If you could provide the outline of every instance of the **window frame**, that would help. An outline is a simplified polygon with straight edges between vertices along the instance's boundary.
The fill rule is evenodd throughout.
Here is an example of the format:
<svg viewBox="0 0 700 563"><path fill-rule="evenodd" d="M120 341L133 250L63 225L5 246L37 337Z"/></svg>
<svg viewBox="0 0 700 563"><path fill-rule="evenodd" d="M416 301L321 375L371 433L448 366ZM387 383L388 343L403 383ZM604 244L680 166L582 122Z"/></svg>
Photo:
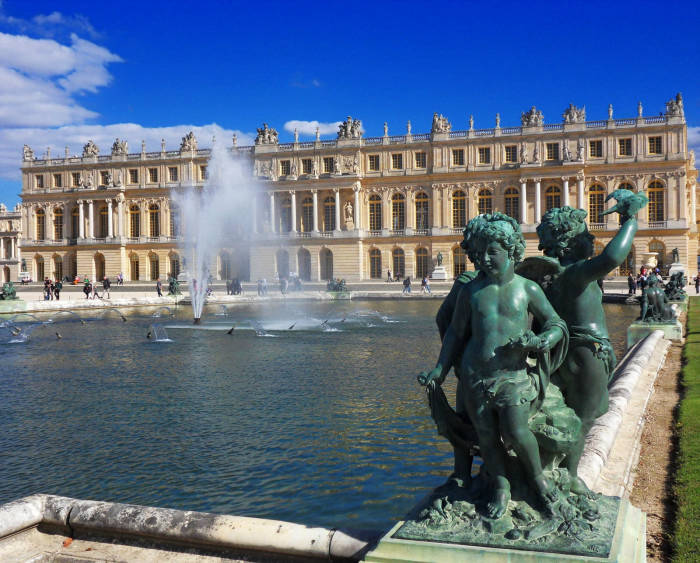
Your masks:
<svg viewBox="0 0 700 563"><path fill-rule="evenodd" d="M477 154L477 161L479 165L487 165L492 163L491 154L491 147L478 147Z"/></svg>
<svg viewBox="0 0 700 563"><path fill-rule="evenodd" d="M391 169L394 170L402 170L404 169L403 162L403 153L391 153ZM399 166L396 166L397 162Z"/></svg>

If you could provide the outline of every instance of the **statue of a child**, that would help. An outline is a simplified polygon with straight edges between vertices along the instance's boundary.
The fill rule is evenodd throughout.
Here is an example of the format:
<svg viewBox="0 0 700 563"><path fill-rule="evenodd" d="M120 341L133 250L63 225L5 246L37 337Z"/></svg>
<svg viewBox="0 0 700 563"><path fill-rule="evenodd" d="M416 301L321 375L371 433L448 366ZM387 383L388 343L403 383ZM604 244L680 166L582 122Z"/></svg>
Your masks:
<svg viewBox="0 0 700 563"><path fill-rule="evenodd" d="M566 327L547 300L541 288L534 282L515 274L514 267L523 257L525 244L518 222L501 213L479 215L471 220L465 229L465 245L470 259L481 273L460 291L450 325L446 332L437 365L431 372L421 374L418 379L422 385L435 385L441 383L460 356L458 400L462 400L477 434L485 469L491 479L491 499L486 508L487 517L500 518L506 510L510 497L510 483L506 473L506 444L514 450L536 495L547 508L556 500L556 489L544 476L536 438L528 426L528 418L549 383L548 377L561 362L559 358L535 375L528 367L527 360L529 351L544 355L566 336ZM529 330L528 314L533 315L541 330L538 335Z"/></svg>

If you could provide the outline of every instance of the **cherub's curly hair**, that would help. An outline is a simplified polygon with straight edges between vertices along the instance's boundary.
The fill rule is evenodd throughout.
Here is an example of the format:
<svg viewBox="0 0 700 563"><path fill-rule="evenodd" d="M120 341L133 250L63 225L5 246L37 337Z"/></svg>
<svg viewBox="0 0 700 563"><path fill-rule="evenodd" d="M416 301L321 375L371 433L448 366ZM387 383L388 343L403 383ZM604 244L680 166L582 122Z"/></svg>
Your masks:
<svg viewBox="0 0 700 563"><path fill-rule="evenodd" d="M464 238L462 245L471 261L478 267L480 255L488 244L493 241L499 242L508 252L516 264L522 260L525 250L525 241L517 221L509 216L499 212L491 214L482 214L470 220L464 230Z"/></svg>
<svg viewBox="0 0 700 563"><path fill-rule="evenodd" d="M583 246L589 246L594 237L589 232L585 220L588 213L584 210L565 206L561 208L553 208L546 212L536 230L539 238L539 249L544 251L545 256L560 259L572 253L578 254ZM583 259L588 256L578 256Z"/></svg>

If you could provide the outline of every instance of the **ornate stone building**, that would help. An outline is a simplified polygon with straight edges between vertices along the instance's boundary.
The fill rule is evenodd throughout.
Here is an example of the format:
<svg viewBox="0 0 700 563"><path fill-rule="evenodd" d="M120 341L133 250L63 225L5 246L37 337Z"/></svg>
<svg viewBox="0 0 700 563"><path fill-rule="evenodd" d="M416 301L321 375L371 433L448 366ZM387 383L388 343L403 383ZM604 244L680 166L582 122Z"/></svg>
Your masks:
<svg viewBox="0 0 700 563"><path fill-rule="evenodd" d="M387 273L420 277L431 272L439 251L449 272L456 275L467 265L459 244L464 223L479 213L501 210L521 221L529 255L537 253L536 221L551 207L571 205L586 209L599 249L617 232L616 216L602 216L606 196L621 187L645 191L651 201L640 217L640 231L622 273L640 268L642 252L657 252L660 265L668 264L674 247L690 273L697 271L696 176L694 156L689 149L681 95L667 102L665 114L646 118L639 103L637 117L616 119L611 105L606 120L587 121L585 109L570 105L556 123L549 123L535 107L522 114L520 127L501 127L498 114L494 128L476 130L470 117L468 130L454 130L446 117L435 113L430 133L412 134L410 121L405 134L389 135L386 123L383 137L363 138L361 121L349 117L340 125L337 139L302 142L279 143L277 132L264 123L252 147L231 147L231 152L250 159L259 192L251 201L252 223L248 237L233 247L222 249L211 267L214 277L252 279L294 273L310 281L342 276L350 281L385 278ZM129 153L126 141L115 140L110 154L102 156L93 142L85 145L82 157L36 159L28 146L24 150L22 204L22 249L36 280L43 264L45 275L85 275L96 277L123 272L127 279L153 279L183 268L178 213L170 198L172 192L202 187L211 151L199 148L193 134L187 135L178 151L145 152Z"/></svg>
<svg viewBox="0 0 700 563"><path fill-rule="evenodd" d="M8 211L5 205L0 203L0 281L4 283L10 281L17 281L21 267L21 255L18 242L21 234L21 206L17 205L13 211Z"/></svg>

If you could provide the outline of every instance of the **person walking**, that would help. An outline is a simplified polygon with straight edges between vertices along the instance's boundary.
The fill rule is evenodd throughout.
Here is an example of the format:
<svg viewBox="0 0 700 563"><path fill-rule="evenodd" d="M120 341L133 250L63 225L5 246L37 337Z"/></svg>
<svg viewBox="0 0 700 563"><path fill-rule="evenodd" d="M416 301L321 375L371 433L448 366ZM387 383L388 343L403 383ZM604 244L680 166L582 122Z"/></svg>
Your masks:
<svg viewBox="0 0 700 563"><path fill-rule="evenodd" d="M700 292L700 272L699 272L694 279L696 294L699 294Z"/></svg>
<svg viewBox="0 0 700 563"><path fill-rule="evenodd" d="M411 290L411 285L410 276L406 276L406 277L403 282L403 287L402 294L410 294Z"/></svg>
<svg viewBox="0 0 700 563"><path fill-rule="evenodd" d="M57 279L55 283L54 284L54 294L56 301L60 300L60 293L62 289L62 283L60 279Z"/></svg>
<svg viewBox="0 0 700 563"><path fill-rule="evenodd" d="M160 279L161 278L157 278L156 288L158 297L162 297L162 283Z"/></svg>
<svg viewBox="0 0 700 563"><path fill-rule="evenodd" d="M391 269L387 270L387 282L392 282Z"/></svg>
<svg viewBox="0 0 700 563"><path fill-rule="evenodd" d="M103 296L106 298L110 298L110 291L111 283L108 277L106 275L103 279Z"/></svg>
<svg viewBox="0 0 700 563"><path fill-rule="evenodd" d="M628 275L628 294L631 295L636 294L636 281L634 277L631 272Z"/></svg>
<svg viewBox="0 0 700 563"><path fill-rule="evenodd" d="M92 292L92 288L88 278L86 277L84 280L84 284L83 291L86 297L86 299L90 299L90 296Z"/></svg>
<svg viewBox="0 0 700 563"><path fill-rule="evenodd" d="M92 284L93 299L98 298L96 299L100 299L103 298L99 295L98 290L98 286L96 281L94 284Z"/></svg>
<svg viewBox="0 0 700 563"><path fill-rule="evenodd" d="M426 293L431 294L431 290L429 284L427 276L424 276L421 281L421 293Z"/></svg>

